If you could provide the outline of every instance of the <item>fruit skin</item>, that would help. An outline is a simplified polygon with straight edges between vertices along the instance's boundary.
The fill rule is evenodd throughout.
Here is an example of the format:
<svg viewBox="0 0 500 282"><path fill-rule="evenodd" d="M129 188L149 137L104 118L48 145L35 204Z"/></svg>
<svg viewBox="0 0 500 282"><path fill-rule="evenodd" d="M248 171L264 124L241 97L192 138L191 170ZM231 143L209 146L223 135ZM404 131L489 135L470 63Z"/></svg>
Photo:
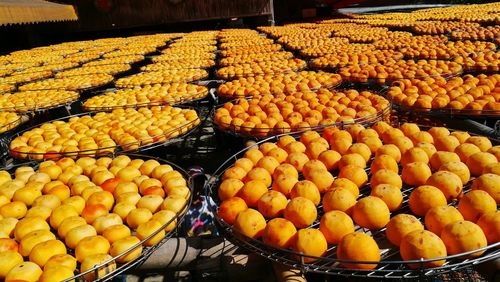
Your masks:
<svg viewBox="0 0 500 282"><path fill-rule="evenodd" d="M74 276L74 270L71 269L65 266L59 266L57 267L53 267L46 269L44 269L43 274L40 276L39 281L42 282L56 282L63 281L70 278Z"/></svg>
<svg viewBox="0 0 500 282"><path fill-rule="evenodd" d="M401 208L403 200L403 196L401 190L393 185L387 184L380 184L372 188L370 195L377 197L383 200L386 204L391 212L399 210Z"/></svg>
<svg viewBox="0 0 500 282"><path fill-rule="evenodd" d="M49 241L42 242L34 246L29 255L29 260L37 264L42 268L50 258L55 255L66 254L66 247L62 241L56 240L47 240Z"/></svg>
<svg viewBox="0 0 500 282"><path fill-rule="evenodd" d="M409 200L409 205L410 209L415 215L420 216L424 216L430 208L438 206L446 206L447 202L443 192L437 188L433 186L427 185L422 185L413 190L410 195Z"/></svg>
<svg viewBox="0 0 500 282"><path fill-rule="evenodd" d="M318 257L323 256L327 249L328 245L326 240L322 232L317 229L309 228L301 229L296 233L296 238L292 245L292 249L297 252L301 253L305 255L314 256ZM303 260L307 263L312 262L316 260L315 258L304 257Z"/></svg>
<svg viewBox="0 0 500 282"><path fill-rule="evenodd" d="M477 221L477 225L482 229L487 239L489 245L497 242L500 241L500 211L496 211L489 213L485 214Z"/></svg>
<svg viewBox="0 0 500 282"><path fill-rule="evenodd" d="M20 264L23 262L23 257L16 251L11 250L8 250L0 252L0 279L5 279L6 276L11 269Z"/></svg>
<svg viewBox="0 0 500 282"><path fill-rule="evenodd" d="M76 259L72 256L68 254L63 254L61 255L55 255L50 258L46 263L44 267L44 270L48 268L54 267L58 267L63 266L68 268L72 270L72 271L76 270L77 264L77 263Z"/></svg>
<svg viewBox="0 0 500 282"><path fill-rule="evenodd" d="M237 196L243 199L249 207L257 207L258 200L268 191L266 184L262 181L258 180L253 180L246 182L244 186L240 189L236 195Z"/></svg>
<svg viewBox="0 0 500 282"><path fill-rule="evenodd" d="M462 192L463 187L462 180L455 174L451 172L447 171L437 171L426 181L426 185L430 185L436 187L442 191L448 201L450 201L454 199L459 198Z"/></svg>
<svg viewBox="0 0 500 282"><path fill-rule="evenodd" d="M295 239L297 231L295 227L292 222L283 218L274 218L269 221L266 226L264 230L262 235L262 239L264 243L271 246L285 249L289 248Z"/></svg>
<svg viewBox="0 0 500 282"><path fill-rule="evenodd" d="M320 192L316 185L311 181L307 180L301 180L296 183L290 192L290 198L292 199L298 197L303 197L308 199L312 201L315 205L319 205L321 198Z"/></svg>
<svg viewBox="0 0 500 282"><path fill-rule="evenodd" d="M219 206L218 211L218 215L227 223L231 225L233 224L236 219L237 215L242 211L246 210L248 207L244 200L238 197L231 197L231 198L224 200Z"/></svg>
<svg viewBox="0 0 500 282"><path fill-rule="evenodd" d="M469 168L471 172L471 175L476 176L480 176L485 167L486 167L490 164L498 162L497 158L493 154L485 152L479 152L470 156L467 161L466 164Z"/></svg>
<svg viewBox="0 0 500 282"><path fill-rule="evenodd" d="M357 166L351 165L347 165L341 169L339 174L338 177L341 178L346 178L352 181L353 182L360 188L366 184L368 180L368 176L365 171L365 170Z"/></svg>
<svg viewBox="0 0 500 282"><path fill-rule="evenodd" d="M346 235L342 238L337 246L337 258L344 260L362 261L373 262L380 262L380 250L377 244L374 239L370 236L364 233L358 232L353 232ZM377 263L371 264L350 263L346 262L342 262L341 265L347 268L362 269L366 270L373 269L377 266Z"/></svg>
<svg viewBox="0 0 500 282"><path fill-rule="evenodd" d="M77 260L81 263L85 258L96 254L103 253L107 253L110 248L110 244L107 239L102 236L99 235L95 236L90 236L82 239L78 243L75 249L75 256Z"/></svg>
<svg viewBox="0 0 500 282"><path fill-rule="evenodd" d="M470 177L470 172L468 167L462 162L449 162L447 163L442 165L439 169L439 171L448 171L453 173L460 177L461 180L463 185L464 185L469 181Z"/></svg>
<svg viewBox="0 0 500 282"><path fill-rule="evenodd" d="M88 271L94 268L94 266L99 265L103 263L112 259L111 255L105 254L99 254L93 255L85 258L80 267L80 273ZM114 261L113 261L98 269L97 274L98 277L96 277L96 271L91 271L83 276L86 281L93 281L100 277L102 277L109 273L110 273L116 269L116 265Z"/></svg>
<svg viewBox="0 0 500 282"><path fill-rule="evenodd" d="M269 218L273 218L281 216L288 203L287 199L281 192L270 190L263 195L262 195L257 204L258 209L264 217Z"/></svg>
<svg viewBox="0 0 500 282"><path fill-rule="evenodd" d="M424 226L421 223L415 216L408 214L398 214L392 218L389 222L386 227L386 236L389 241L396 246L400 246L402 239L408 234L416 230L424 230Z"/></svg>
<svg viewBox="0 0 500 282"><path fill-rule="evenodd" d="M232 197L236 195L241 188L242 188L244 184L241 180L237 179L229 178L231 179L225 179L220 185L218 190L218 194L219 198L223 201Z"/></svg>
<svg viewBox="0 0 500 282"><path fill-rule="evenodd" d="M402 171L402 181L407 184L413 186L419 186L425 184L427 180L432 174L430 169L428 165L422 162L415 162L404 165Z"/></svg>
<svg viewBox="0 0 500 282"><path fill-rule="evenodd" d="M390 218L390 212L387 206L384 201L379 198L371 196L368 196L361 199L357 202L353 208L352 212L352 216L355 222L360 226L371 230L380 229L384 227L389 222Z"/></svg>
<svg viewBox="0 0 500 282"><path fill-rule="evenodd" d="M17 252L19 247L18 243L14 240L9 238L0 238L0 253L6 251L12 250Z"/></svg>
<svg viewBox="0 0 500 282"><path fill-rule="evenodd" d="M34 246L42 242L44 242L50 240L55 240L56 238L54 234L47 230L36 230L26 235L20 243L19 249L19 253L25 257L29 256L30 253Z"/></svg>
<svg viewBox="0 0 500 282"><path fill-rule="evenodd" d="M452 223L445 226L441 234L441 238L446 246L447 252L451 255L472 251L476 249L486 247L487 245L487 240L485 235L480 227L474 223L469 221L464 220ZM474 258L482 255L485 251L479 251L466 256L463 258Z"/></svg>
<svg viewBox="0 0 500 282"><path fill-rule="evenodd" d="M313 202L307 198L301 197L296 197L290 201L285 209L284 214L284 218L290 221L298 228L304 228L312 224L316 220L317 214L317 209Z"/></svg>
<svg viewBox="0 0 500 282"><path fill-rule="evenodd" d="M5 280L6 282L9 281L18 281L35 282L39 280L39 278L42 274L42 269L36 264L32 262L21 262L23 263L19 264L10 270L8 274L6 275Z"/></svg>
<svg viewBox="0 0 500 282"><path fill-rule="evenodd" d="M350 233L354 232L354 224L351 218L345 213L341 211L329 211L324 214L321 218L320 223L320 230L323 234L328 243L336 245L342 238L344 236Z"/></svg>
<svg viewBox="0 0 500 282"><path fill-rule="evenodd" d="M163 224L159 221L155 219L151 219L151 220L138 226L136 230L136 236L141 240L143 240L158 230L161 230L144 243L145 246L153 246L160 242L165 236L165 231L162 227Z"/></svg>
<svg viewBox="0 0 500 282"><path fill-rule="evenodd" d="M499 204L500 202L500 175L498 175L490 173L487 173L480 176L473 181L472 186L472 190L482 190L486 192L492 197L494 198L497 204Z"/></svg>
<svg viewBox="0 0 500 282"><path fill-rule="evenodd" d="M473 190L464 195L460 200L458 205L458 209L463 216L465 220L477 222L482 215L493 212L497 211L497 206L495 201L487 192L480 190Z"/></svg>
<svg viewBox="0 0 500 282"><path fill-rule="evenodd" d="M72 249L76 248L76 247L81 240L87 237L95 236L98 234L93 226L86 224L88 225L84 225L78 226L72 229L67 233L65 238L65 242L68 247Z"/></svg>
<svg viewBox="0 0 500 282"><path fill-rule="evenodd" d="M429 209L425 215L425 227L430 231L434 233L440 237L442 231L445 226L449 224L457 221L464 220L463 216L457 209L452 206L436 206Z"/></svg>
<svg viewBox="0 0 500 282"><path fill-rule="evenodd" d="M443 257L447 256L447 251L445 245L439 236L427 230L415 230L410 232L403 237L400 246L401 257L405 260L411 260L430 259ZM446 260L436 260L438 261L427 262L423 264L424 268L429 268L438 267L444 264ZM411 263L407 265L414 270L422 267L422 263Z"/></svg>
<svg viewBox="0 0 500 282"><path fill-rule="evenodd" d="M134 236L130 236L116 241L111 245L110 255L114 257L122 253L136 245L140 243L140 240ZM117 262L122 263L128 262L133 260L140 256L142 252L142 246L140 245L135 248L126 255L121 257L116 260Z"/></svg>
<svg viewBox="0 0 500 282"><path fill-rule="evenodd" d="M346 188L341 187L337 187L327 192L323 197L322 203L324 211L327 212L334 210L338 210L346 213L351 216L352 209L356 203L356 199L350 191Z"/></svg>
<svg viewBox="0 0 500 282"><path fill-rule="evenodd" d="M266 222L264 218L261 213L256 210L250 208L243 211L238 214L234 223L233 227L244 235L251 238L257 239L261 237L266 226Z"/></svg>

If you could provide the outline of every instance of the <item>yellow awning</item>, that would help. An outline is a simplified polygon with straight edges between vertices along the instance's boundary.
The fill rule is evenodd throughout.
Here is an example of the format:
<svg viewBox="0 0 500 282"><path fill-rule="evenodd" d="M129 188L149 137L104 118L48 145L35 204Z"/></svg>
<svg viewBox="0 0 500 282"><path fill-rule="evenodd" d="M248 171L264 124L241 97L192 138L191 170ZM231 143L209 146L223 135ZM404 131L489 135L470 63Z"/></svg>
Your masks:
<svg viewBox="0 0 500 282"><path fill-rule="evenodd" d="M70 5L59 4L41 0L0 0L0 25L35 23L41 22L60 21L79 20L73 7Z"/></svg>

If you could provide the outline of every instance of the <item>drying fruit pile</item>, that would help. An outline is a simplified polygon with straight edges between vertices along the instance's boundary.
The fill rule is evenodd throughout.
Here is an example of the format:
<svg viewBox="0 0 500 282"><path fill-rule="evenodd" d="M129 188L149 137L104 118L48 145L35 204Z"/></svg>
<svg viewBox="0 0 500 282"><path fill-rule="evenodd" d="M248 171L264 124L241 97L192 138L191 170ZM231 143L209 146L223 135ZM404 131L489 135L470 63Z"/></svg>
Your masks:
<svg viewBox="0 0 500 282"><path fill-rule="evenodd" d="M161 164L155 160L132 159L124 155L113 158L82 158L76 161L68 158L40 163L37 170L29 166L19 166L11 175L8 171L0 170L0 279L8 281L20 275L33 281L44 281L63 280L73 277L75 269L82 273L92 269L94 265L109 262L105 267L87 273L83 276L85 280L92 281L114 270L117 264L127 263L139 257L145 248L155 245L176 227L179 215L185 212L191 192L184 175L168 164ZM111 259L131 248L130 252L114 260ZM157 231L159 232L141 245L141 241Z"/></svg>
<svg viewBox="0 0 500 282"><path fill-rule="evenodd" d="M369 128L354 124L343 130L333 127L326 127L322 134L311 131L305 132L297 139L287 135L280 137L276 143L266 142L249 149L224 172L218 188L218 216L241 234L258 240L269 246L288 249L306 255L304 262L313 262L319 257L326 256L353 261L339 263L346 268L373 269L381 259L379 247L371 235L361 230L370 230L373 235L382 231L404 260L434 259L476 250L499 241L500 212L496 210L500 199L500 146L493 146L489 138L470 135L466 132L458 131L451 132L443 127L435 127L425 130L413 123L405 123L398 128L381 121ZM445 259L423 263L427 269L445 264ZM482 250L461 258L480 257ZM420 263L410 264L410 268L422 267ZM356 263L358 261L374 262L370 264Z"/></svg>

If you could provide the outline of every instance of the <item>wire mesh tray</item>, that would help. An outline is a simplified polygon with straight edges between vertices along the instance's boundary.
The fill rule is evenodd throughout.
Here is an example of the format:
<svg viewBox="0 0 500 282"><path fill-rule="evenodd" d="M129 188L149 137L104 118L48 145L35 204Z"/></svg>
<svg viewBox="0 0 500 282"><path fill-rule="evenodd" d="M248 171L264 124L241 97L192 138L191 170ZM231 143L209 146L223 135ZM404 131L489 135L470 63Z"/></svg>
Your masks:
<svg viewBox="0 0 500 282"><path fill-rule="evenodd" d="M25 113L26 112L35 112L47 110L63 106L68 105L79 99L80 96L78 92L61 90L57 89L51 89L47 90L43 90L23 91L10 94L13 95L20 95L24 93L26 94L31 93L35 95L45 92L51 91L58 94L62 94L66 93L68 96L61 98L45 103L22 105L15 104L14 106L10 107L0 107L0 111L19 112ZM0 95L0 99L2 98Z"/></svg>
<svg viewBox="0 0 500 282"><path fill-rule="evenodd" d="M172 99L153 101L142 103L120 105L110 106L91 106L85 105L88 101L97 97L107 95L107 93L116 93L116 91L126 91L131 89L122 88L117 90L111 91L106 91L102 92L98 95L88 99L82 102L83 108L86 111L111 111L115 109L132 108L149 107L169 105L178 105L186 103L193 102L206 98L208 94L208 88L206 88L202 91L192 94L188 94L177 97L172 98Z"/></svg>
<svg viewBox="0 0 500 282"><path fill-rule="evenodd" d="M215 110L224 106L220 104L218 107L214 108L211 114L213 127L224 133L239 137L260 140L273 136L280 135L284 133L293 134L310 130L321 130L329 126L335 126L341 128L354 124L360 124L364 126L369 126L388 117L391 109L390 103L388 106L374 114L359 118L357 118L347 121L336 122L331 124L327 124L309 127L297 127L293 128L289 127L283 128L248 128L240 125L238 128L234 127L230 124L218 124L215 120Z"/></svg>
<svg viewBox="0 0 500 282"><path fill-rule="evenodd" d="M29 120L28 116L24 115L18 115L18 118L15 120L11 122L4 124L0 125L0 134L2 134L10 131L16 128L25 122Z"/></svg>
<svg viewBox="0 0 500 282"><path fill-rule="evenodd" d="M201 123L201 119L198 115L195 119L179 125L164 132L147 138L119 144L115 139L108 134L115 144L86 150L72 150L67 152L57 151L52 151L32 152L33 147L10 148L11 143L16 137L20 137L26 132L39 128L44 125L38 125L24 130L10 137L9 142L9 154L16 159L36 160L38 161L50 159L59 159L65 157L77 158L84 157L108 156L123 152L128 152L143 151L155 148L159 146L165 146L171 143L177 142L179 138L184 137L194 132ZM99 113L104 112L88 112L61 118L46 122L45 124L57 122L66 122L73 118L88 116L94 116ZM180 109L187 109L192 110L199 114L195 109L188 107L184 107Z"/></svg>
<svg viewBox="0 0 500 282"><path fill-rule="evenodd" d="M337 259L336 254L336 246L329 244L324 256L318 257L297 252L290 249L285 249L268 245L261 240L251 238L244 235L222 219L218 214L218 210L213 210L217 225L225 236L236 244L245 248L263 257L279 263L300 269L305 272L318 273L330 275L338 275L346 277L362 277L380 279L392 278L397 279L430 277L479 264L500 258L500 241L496 243L471 251L439 258L414 260L403 260L400 256L398 247L391 244L385 236L385 228L373 231L355 225L355 231L370 234L376 242L380 249L380 261L360 261ZM280 137L291 134L283 134L265 139L250 147L242 150L225 161L215 172L205 185L205 194L215 201L217 209L221 202L218 196L218 188L225 170L232 166L236 160L242 157L249 150L266 142L276 143ZM401 190L404 198L402 208L393 213L409 213L408 198L410 192L415 188L404 184ZM340 263L348 263L361 265L370 264L377 264L376 268L368 270L344 267ZM318 218L307 228L319 228L319 219L323 214L322 203L318 207ZM445 263L439 267L431 268L426 268L425 263L446 259ZM360 197L370 194L369 183L360 188ZM466 256L479 251L485 251L482 255L475 258L466 258ZM464 192L470 191L472 179L464 187ZM370 180L370 165L368 161L366 170ZM409 263L419 267L413 269L407 267ZM292 134L294 138L298 139L300 134ZM331 174L336 176L339 171L335 170ZM299 180L303 179L302 173L299 173ZM450 205L458 203L453 201ZM497 139L492 141L498 143Z"/></svg>
<svg viewBox="0 0 500 282"><path fill-rule="evenodd" d="M87 91L95 89L103 86L108 84L114 80L113 76L106 74L92 74L90 75L85 75L68 77L60 78L51 78L31 83L25 84L19 87L19 90L24 91L42 90L55 89L60 89L78 91ZM92 78L92 76L99 76L103 77L102 81L95 83L90 83L93 85L88 85L89 81L78 84L77 81L72 81L80 78ZM44 85L53 81L67 81L65 85L55 86L50 86Z"/></svg>
<svg viewBox="0 0 500 282"><path fill-rule="evenodd" d="M166 160L160 158L137 154L119 154L112 157L123 155L129 156L132 160L137 159L141 159L145 161L150 160L156 160L162 165L169 165L175 170L179 172L186 182L186 186L190 192L185 198L185 202L179 207L177 212L172 211L173 217L154 231L144 238L121 253L115 256L105 260L86 271L78 273L72 277L63 281L108 281L128 270L140 265L162 245L172 237L175 236L179 227L183 222L184 217L192 202L193 192L193 179L197 176L193 173L189 173L182 168L175 164ZM30 162L13 166L11 165L6 168L3 168L13 173L15 169L21 166L28 166L37 170L39 163L35 162ZM153 245L146 243L168 227L168 231L165 231L165 236ZM117 262L121 259L128 255L137 257L124 262ZM74 250L67 247L68 254L75 256ZM134 229L130 228L133 235L137 235ZM80 263L78 263L77 269L80 269ZM57 236L59 240L65 241Z"/></svg>

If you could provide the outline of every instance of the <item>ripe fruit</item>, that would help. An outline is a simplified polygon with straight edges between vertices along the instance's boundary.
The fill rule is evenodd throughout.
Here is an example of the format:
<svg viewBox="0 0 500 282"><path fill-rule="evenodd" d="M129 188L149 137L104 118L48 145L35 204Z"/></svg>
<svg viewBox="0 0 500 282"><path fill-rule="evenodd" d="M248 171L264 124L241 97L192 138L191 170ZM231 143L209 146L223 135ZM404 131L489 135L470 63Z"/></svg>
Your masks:
<svg viewBox="0 0 500 282"><path fill-rule="evenodd" d="M94 205L87 205L83 210L81 216L85 219L88 224L93 224L96 218L108 214L109 212L108 208L105 206L100 204L96 204Z"/></svg>
<svg viewBox="0 0 500 282"><path fill-rule="evenodd" d="M440 137L434 139L434 144L437 150L440 151L445 151L454 152L455 148L459 146L460 145L460 141L454 136L449 135L447 136L438 136Z"/></svg>
<svg viewBox="0 0 500 282"><path fill-rule="evenodd" d="M472 190L482 190L486 192L492 197L494 198L497 204L500 203L500 175L489 173L487 173L480 176L473 181L472 186Z"/></svg>
<svg viewBox="0 0 500 282"><path fill-rule="evenodd" d="M137 208L144 208L148 209L153 213L159 210L164 200L161 196L157 195L144 195L137 203Z"/></svg>
<svg viewBox="0 0 500 282"><path fill-rule="evenodd" d="M415 230L410 232L403 237L400 246L401 257L405 260L410 260L431 259L444 257L448 254L444 242L435 234L426 230ZM429 268L438 267L444 264L446 260L439 260L435 261L427 262L423 264L424 268ZM407 265L412 269L416 269L422 267L421 263L411 263Z"/></svg>
<svg viewBox="0 0 500 282"><path fill-rule="evenodd" d="M445 197L442 191L437 188L433 186L428 185L424 185L418 187L411 192L409 199L409 206L414 215L423 216L427 213L427 211L433 207L442 206L446 206L447 202Z"/></svg>
<svg viewBox="0 0 500 282"><path fill-rule="evenodd" d="M465 143L460 145L453 151L457 154L462 162L466 163L470 156L481 151L476 145L469 143Z"/></svg>
<svg viewBox="0 0 500 282"><path fill-rule="evenodd" d="M16 251L10 250L7 250L0 252L0 279L4 279L11 269L12 269L23 262L23 257Z"/></svg>
<svg viewBox="0 0 500 282"><path fill-rule="evenodd" d="M466 163L469 168L472 175L475 176L480 176L482 172L489 164L496 163L498 162L497 158L493 154L485 152L479 152L474 154L469 157Z"/></svg>
<svg viewBox="0 0 500 282"><path fill-rule="evenodd" d="M500 211L496 211L489 213L485 214L477 221L477 225L482 229L486 237L489 245L498 242L500 239Z"/></svg>
<svg viewBox="0 0 500 282"><path fill-rule="evenodd" d="M487 245L487 241L485 235L480 227L474 223L469 221L457 221L453 223L446 225L442 231L441 238L443 241L449 254L452 255L472 251L476 249L486 247ZM465 257L469 258L473 258L482 255L485 251L479 251Z"/></svg>
<svg viewBox="0 0 500 282"><path fill-rule="evenodd" d="M352 210L352 216L355 222L360 226L371 230L383 228L390 220L390 212L386 204L380 199L376 197L371 196L367 196L359 200L354 206Z"/></svg>
<svg viewBox="0 0 500 282"><path fill-rule="evenodd" d="M57 229L61 222L66 218L73 216L78 216L79 214L78 213L73 206L67 205L61 205L53 210L51 215L50 218L50 225L55 229Z"/></svg>
<svg viewBox="0 0 500 282"><path fill-rule="evenodd" d="M266 170L262 168L258 167L256 167L249 171L245 177L244 180L245 184L246 183L253 180L257 180L263 182L266 186L266 188L271 186L272 181L271 174Z"/></svg>
<svg viewBox="0 0 500 282"><path fill-rule="evenodd" d="M60 266L56 267L44 268L43 274L40 276L39 281L42 282L48 282L63 281L70 278L74 276L74 270L64 266Z"/></svg>
<svg viewBox="0 0 500 282"><path fill-rule="evenodd" d="M242 188L241 188L237 194L237 196L244 200L249 207L257 207L257 203L260 198L268 191L266 184L262 181L258 180L251 180L247 182L246 182Z"/></svg>
<svg viewBox="0 0 500 282"><path fill-rule="evenodd" d="M149 209L143 208L136 208L138 209L131 210L129 214L127 215L126 220L127 224L130 228L135 229L141 224L148 221L152 218L153 214L152 213Z"/></svg>
<svg viewBox="0 0 500 282"><path fill-rule="evenodd" d="M379 184L372 188L370 195L377 197L383 200L386 204L391 212L399 210L401 208L403 200L403 195L399 187L389 184Z"/></svg>
<svg viewBox="0 0 500 282"><path fill-rule="evenodd" d="M362 261L371 262L380 262L380 251L378 246L374 239L370 236L364 233L358 232L353 232L344 236L340 241L337 247L337 258L344 260ZM346 268L365 269L374 269L377 265L377 263L370 264L352 263L344 262L340 264Z"/></svg>
<svg viewBox="0 0 500 282"><path fill-rule="evenodd" d="M27 206L23 202L15 201L4 205L0 207L0 215L5 218L10 217L17 218L15 219L20 219L24 217L26 215L27 211Z"/></svg>
<svg viewBox="0 0 500 282"><path fill-rule="evenodd" d="M159 230L159 232L157 233L144 243L145 246L153 246L155 245L165 238L165 231L162 227L162 223L156 219L152 219L147 222L143 223L139 225L136 231L136 236L141 240L143 240L154 233Z"/></svg>
<svg viewBox="0 0 500 282"><path fill-rule="evenodd" d="M415 162L404 165L402 171L402 181L407 184L413 186L419 186L425 184L427 180L432 174L430 169L428 165L422 162Z"/></svg>
<svg viewBox="0 0 500 282"><path fill-rule="evenodd" d="M232 178L228 178L223 181L222 182L219 186L218 194L220 199L223 201L235 196L241 188L243 188L244 183L241 180Z"/></svg>
<svg viewBox="0 0 500 282"><path fill-rule="evenodd" d="M292 199L298 197L303 197L308 199L312 201L315 205L319 204L321 199L320 192L317 187L314 183L308 180L303 180L297 182L292 189L290 193L290 198Z"/></svg>
<svg viewBox="0 0 500 282"><path fill-rule="evenodd" d="M490 140L488 138L481 136L471 136L464 142L476 145L482 152L485 152L492 148L492 144Z"/></svg>
<svg viewBox="0 0 500 282"><path fill-rule="evenodd" d="M100 265L108 261L112 260L111 256L107 254L96 254L85 258L80 267L80 273L82 273L94 269L95 265ZM103 278L106 274L110 273L116 269L116 265L114 261L112 261L107 264L97 269L97 276L95 271L91 271L83 276L86 281L93 281L99 278Z"/></svg>
<svg viewBox="0 0 500 282"><path fill-rule="evenodd" d="M111 214L104 215L97 218L95 220L92 224L98 234L101 234L106 228L115 225L123 224L122 219L119 215L113 213L109 213Z"/></svg>
<svg viewBox="0 0 500 282"><path fill-rule="evenodd" d="M323 152L318 156L318 160L322 162L325 166L327 170L331 171L338 168L338 164L341 158L341 154L336 151L332 150L328 150Z"/></svg>
<svg viewBox="0 0 500 282"><path fill-rule="evenodd" d="M250 208L243 211L238 214L234 223L234 228L241 233L246 236L252 238L257 239L261 237L266 226L266 222L262 214L257 211Z"/></svg>
<svg viewBox="0 0 500 282"><path fill-rule="evenodd" d="M231 225L234 224L237 215L242 211L246 210L248 207L244 200L238 197L233 197L223 201L220 205L218 211L218 215L226 222Z"/></svg>
<svg viewBox="0 0 500 282"><path fill-rule="evenodd" d="M259 211L264 217L269 218L273 218L281 216L288 203L287 199L282 193L275 191L271 190L264 193L258 201L257 206Z"/></svg>
<svg viewBox="0 0 500 282"><path fill-rule="evenodd" d="M323 209L326 213L333 210L336 210L344 212L348 214L351 214L353 206L356 204L356 199L352 193L347 189L342 187L338 187L331 190L326 193L322 199Z"/></svg>
<svg viewBox="0 0 500 282"><path fill-rule="evenodd" d="M116 260L117 262L122 263L128 262L133 260L140 256L142 251L142 247L140 244L140 240L134 236L130 236L116 241L112 244L109 254L114 257L139 244L137 247L136 247L130 252L126 255L121 257Z"/></svg>
<svg viewBox="0 0 500 282"><path fill-rule="evenodd" d="M66 254L66 247L62 241L56 240L47 240L49 241L42 242L34 246L29 255L29 260L35 263L41 267L43 267L45 264L52 256L57 255Z"/></svg>
<svg viewBox="0 0 500 282"><path fill-rule="evenodd" d="M368 180L368 176L364 169L357 166L351 165L347 165L341 169L339 174L338 177L341 178L346 178L350 180L356 184L358 188L362 187L366 184Z"/></svg>
<svg viewBox="0 0 500 282"><path fill-rule="evenodd" d="M119 178L116 178L116 177L107 180L100 185L103 190L112 193L114 193L115 190L118 185L124 181Z"/></svg>
<svg viewBox="0 0 500 282"><path fill-rule="evenodd" d="M405 214L398 214L392 218L389 222L386 227L386 236L389 241L396 246L400 246L402 239L409 233L416 230L424 230L424 228L420 221L413 215Z"/></svg>
<svg viewBox="0 0 500 282"><path fill-rule="evenodd" d="M346 178L336 178L330 187L329 190L332 190L336 188L345 188L351 192L356 199L359 195L359 189L355 183L350 180Z"/></svg>
<svg viewBox="0 0 500 282"><path fill-rule="evenodd" d="M304 260L306 263L315 261L317 258L306 257L309 256L320 257L326 252L328 245L326 240L322 232L316 229L310 228L306 228L304 229L300 229L296 234L296 238L292 245L292 250L300 253L305 255Z"/></svg>
<svg viewBox="0 0 500 282"><path fill-rule="evenodd" d="M52 240L56 239L55 235L49 231L45 230L36 230L26 235L20 243L19 249L19 253L23 256L28 257L33 247L39 243L50 240Z"/></svg>
<svg viewBox="0 0 500 282"><path fill-rule="evenodd" d="M395 172L391 170L385 169L381 169L374 173L373 173L372 177L370 181L370 185L372 188L377 186L380 184L388 184L400 189L402 188L402 181L400 176Z"/></svg>
<svg viewBox="0 0 500 282"><path fill-rule="evenodd" d="M11 250L12 251L18 251L18 244L15 240L8 238L0 238L0 253L2 252Z"/></svg>
<svg viewBox="0 0 500 282"><path fill-rule="evenodd" d="M44 267L44 270L54 267L61 267L61 266L69 268L72 272L76 269L77 263L76 259L72 256L68 254L58 254L60 255L55 255L50 258L46 263Z"/></svg>
<svg viewBox="0 0 500 282"><path fill-rule="evenodd" d="M461 195L463 187L462 180L455 174L451 172L447 171L437 171L426 181L426 185L430 185L436 187L442 191L448 201L450 201L457 198Z"/></svg>
<svg viewBox="0 0 500 282"><path fill-rule="evenodd" d="M340 170L341 169L348 165L353 165L363 168L367 167L366 166L366 162L364 158L364 157L359 154L355 153L350 153L352 154L346 154L342 156L340 160L338 165Z"/></svg>
<svg viewBox="0 0 500 282"><path fill-rule="evenodd" d="M263 232L262 237L263 242L268 245L279 248L283 248L286 249L291 246L292 242L294 241L297 230L296 229L292 222L283 218L272 218L267 224Z"/></svg>
<svg viewBox="0 0 500 282"><path fill-rule="evenodd" d="M334 180L334 178L330 172L329 172L325 169L312 169L305 178L315 184L319 193L323 193L327 191L330 187Z"/></svg>
<svg viewBox="0 0 500 282"><path fill-rule="evenodd" d="M401 153L399 149L396 145L392 144L386 144L377 149L375 156L377 157L382 155L386 155L391 156L398 164L401 160Z"/></svg>
<svg viewBox="0 0 500 282"><path fill-rule="evenodd" d="M114 225L107 228L103 230L102 235L102 236L108 240L110 244L111 244L118 240L132 235L131 234L130 228L125 225L121 224L119 225Z"/></svg>
<svg viewBox="0 0 500 282"><path fill-rule="evenodd" d="M455 208L451 206L437 206L428 210L428 211L425 215L425 225L428 230L431 231L440 237L442 231L445 226L449 224L460 220L464 220L462 214Z"/></svg>
<svg viewBox="0 0 500 282"><path fill-rule="evenodd" d="M422 162L428 164L429 162L429 158L427 154L422 148L416 147L410 149L403 154L401 161L401 163L403 166L409 163L416 162Z"/></svg>
<svg viewBox="0 0 500 282"><path fill-rule="evenodd" d="M438 171L448 171L453 173L460 177L461 180L463 185L464 185L469 181L470 177L470 172L468 167L462 162L448 162L440 167Z"/></svg>
<svg viewBox="0 0 500 282"><path fill-rule="evenodd" d="M279 178L279 176L284 175L285 175L292 178L298 179L299 175L297 169L293 166L292 165L287 163L282 163L284 164L280 164L275 170L273 174L273 180L275 180Z"/></svg>
<svg viewBox="0 0 500 282"><path fill-rule="evenodd" d="M38 281L42 273L42 269L36 264L32 262L22 262L11 269L7 274L4 281L17 281L34 282Z"/></svg>
<svg viewBox="0 0 500 282"><path fill-rule="evenodd" d="M382 169L387 169L392 171L396 173L398 173L399 169L398 165L396 161L393 157L388 155L383 154L381 155L377 155L371 164L370 169L372 173L373 174L377 172Z"/></svg>
<svg viewBox="0 0 500 282"><path fill-rule="evenodd" d="M293 176L285 175L283 174L274 179L272 186L272 190L274 190L282 193L287 197L289 197L291 191L294 186L298 181L298 176L297 178Z"/></svg>
<svg viewBox="0 0 500 282"><path fill-rule="evenodd" d="M45 220L39 217L32 217L30 218L25 218L18 221L15 228L14 232L14 236L17 241L20 242L24 236L29 233L36 230L50 230L49 226Z"/></svg>
<svg viewBox="0 0 500 282"><path fill-rule="evenodd" d="M437 151L437 152L433 154L430 158L430 164L433 171L434 171L438 170L441 166L449 162L459 162L460 160L459 156L456 153L443 151Z"/></svg>
<svg viewBox="0 0 500 282"><path fill-rule="evenodd" d="M323 234L328 243L336 245L342 238L344 236L350 233L354 232L354 224L351 218L345 213L341 211L334 211L336 210L327 212L321 217L320 224L320 230Z"/></svg>
<svg viewBox="0 0 500 282"><path fill-rule="evenodd" d="M68 247L72 249L76 248L77 244L83 239L87 237L95 236L98 234L93 226L86 224L88 225L83 225L75 227L67 232L66 236L65 237L65 242Z"/></svg>
<svg viewBox="0 0 500 282"><path fill-rule="evenodd" d="M465 194L460 200L458 206L458 211L463 215L464 219L473 222L477 222L482 215L493 212L497 210L497 206L495 201L487 192L480 190L474 190Z"/></svg>
<svg viewBox="0 0 500 282"><path fill-rule="evenodd" d="M284 217L290 221L298 228L304 228L312 224L316 219L317 215L317 211L316 207L312 201L306 198L302 197L296 197L289 202L285 209L284 213Z"/></svg>

